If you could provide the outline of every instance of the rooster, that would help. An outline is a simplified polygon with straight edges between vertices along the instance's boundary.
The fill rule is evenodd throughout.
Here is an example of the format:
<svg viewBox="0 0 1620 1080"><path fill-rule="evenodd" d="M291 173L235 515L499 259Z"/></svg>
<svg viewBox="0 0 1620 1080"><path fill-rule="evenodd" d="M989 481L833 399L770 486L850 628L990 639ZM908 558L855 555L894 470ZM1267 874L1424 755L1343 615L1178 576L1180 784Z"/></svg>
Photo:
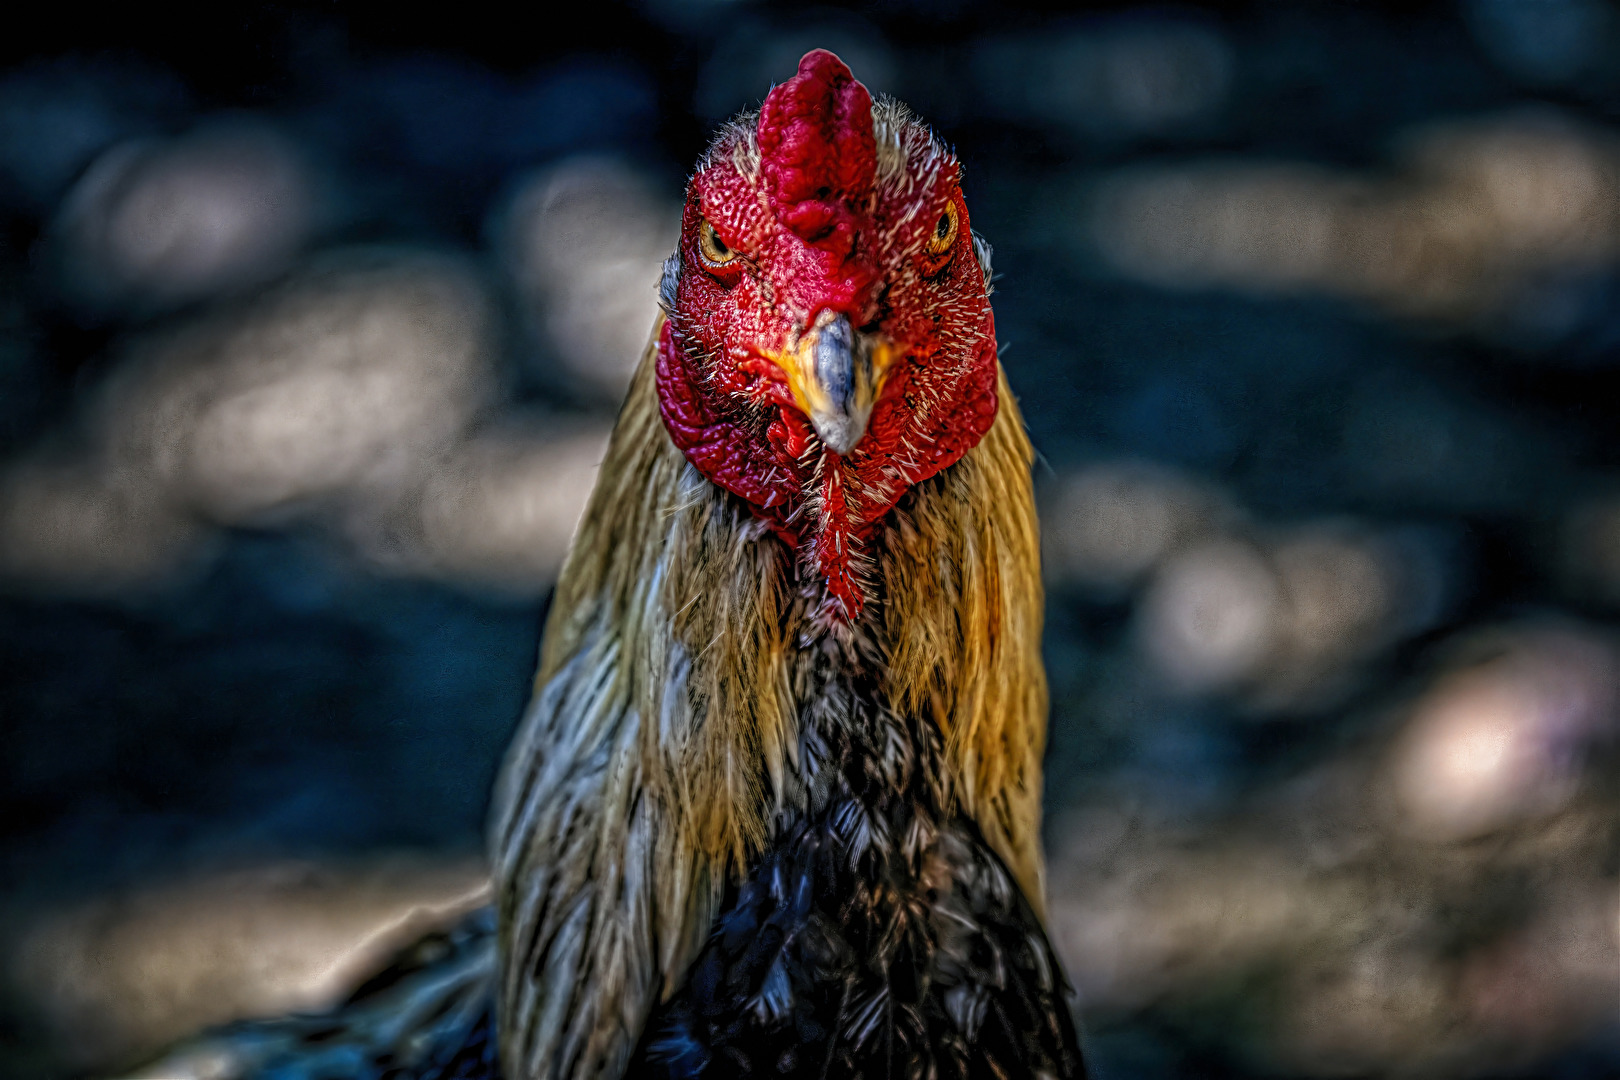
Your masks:
<svg viewBox="0 0 1620 1080"><path fill-rule="evenodd" d="M448 960L408 965L356 999L345 1035L329 1021L322 1037L329 1048L370 1029L394 1049L368 1057L420 1076L487 1077L497 1068L509 1080L645 1077L1083 1077L1065 979L1042 926L1043 870L1039 831L1046 692L1039 650L1042 610L1029 443L996 356L989 246L971 231L956 157L898 102L874 98L833 53L816 50L761 105L722 128L689 182L679 244L662 272L660 318L627 398L555 595L532 700L496 787L491 827L497 947L475 934ZM479 1013L480 971L492 970L493 1013ZM400 1010L424 1018L412 1041L401 1037Z"/></svg>
<svg viewBox="0 0 1620 1080"><path fill-rule="evenodd" d="M689 182L679 246L666 264L659 293L664 314L630 390L558 589L532 702L497 789L492 834L499 921L499 1057L508 1077L686 1076L1078 1076L1082 1069L1059 965L1043 931L1039 807L1046 699L1039 649L1042 609L1029 444L996 357L988 246L971 232L955 156L899 103L874 99L834 54L816 50L750 114L723 127Z"/></svg>

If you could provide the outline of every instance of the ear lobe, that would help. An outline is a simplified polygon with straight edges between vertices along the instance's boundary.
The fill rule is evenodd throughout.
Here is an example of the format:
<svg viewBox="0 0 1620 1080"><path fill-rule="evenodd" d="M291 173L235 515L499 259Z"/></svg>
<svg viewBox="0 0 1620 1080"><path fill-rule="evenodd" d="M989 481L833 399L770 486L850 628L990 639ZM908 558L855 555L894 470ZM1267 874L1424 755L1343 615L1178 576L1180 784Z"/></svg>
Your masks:
<svg viewBox="0 0 1620 1080"><path fill-rule="evenodd" d="M681 260L678 247L664 262L659 284L659 305L667 316L673 314L676 306L680 275Z"/></svg>
<svg viewBox="0 0 1620 1080"><path fill-rule="evenodd" d="M993 279L992 268L992 247L978 232L972 232L971 236L974 253L982 273L987 292L993 291L992 283Z"/></svg>

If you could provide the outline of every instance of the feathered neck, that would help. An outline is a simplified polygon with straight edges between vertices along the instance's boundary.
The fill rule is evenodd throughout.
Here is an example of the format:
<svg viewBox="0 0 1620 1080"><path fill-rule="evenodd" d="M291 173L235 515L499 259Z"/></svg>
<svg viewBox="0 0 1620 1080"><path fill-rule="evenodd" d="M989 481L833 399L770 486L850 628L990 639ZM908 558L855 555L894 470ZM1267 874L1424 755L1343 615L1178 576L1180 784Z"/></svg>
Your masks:
<svg viewBox="0 0 1620 1080"><path fill-rule="evenodd" d="M652 345L631 387L557 589L545 635L536 695L495 790L491 837L501 918L500 1030L509 1075L617 1075L651 1007L675 987L702 945L725 890L765 852L779 811L808 805L799 734L814 687L805 677L804 653L828 645L790 548L738 497L705 478L676 447L659 415ZM873 560L877 600L859 625L883 645L860 678L865 699L936 741L941 814L969 814L1039 912L1043 889L1038 827L1047 692L1039 652L1042 606L1028 440L1003 380L1000 410L988 434L956 463L919 484L881 520ZM868 663L860 652L829 657L833 664ZM853 636L833 651L863 645Z"/></svg>
<svg viewBox="0 0 1620 1080"><path fill-rule="evenodd" d="M624 632L619 648L643 655L624 691L658 717L671 664L680 664L689 693L704 702L708 720L689 729L665 727L648 744L699 834L701 847L738 866L765 842L769 816L787 795L787 764L795 749L797 709L788 654L833 631L797 590L815 587L815 575L795 573L796 554L739 498L701 476L671 440L660 417L655 380L657 329L629 393L559 586L542 652L541 686L580 649L583 638L606 620ZM1001 406L990 432L955 464L917 486L877 524L883 533L872 554L876 602L861 622L886 644L882 691L893 709L933 721L944 735L952 789L967 811L987 821L986 832L1038 908L1041 895L1038 819L1047 689L1039 652L1043 602L1030 471L1033 453L1004 377L998 377Z"/></svg>

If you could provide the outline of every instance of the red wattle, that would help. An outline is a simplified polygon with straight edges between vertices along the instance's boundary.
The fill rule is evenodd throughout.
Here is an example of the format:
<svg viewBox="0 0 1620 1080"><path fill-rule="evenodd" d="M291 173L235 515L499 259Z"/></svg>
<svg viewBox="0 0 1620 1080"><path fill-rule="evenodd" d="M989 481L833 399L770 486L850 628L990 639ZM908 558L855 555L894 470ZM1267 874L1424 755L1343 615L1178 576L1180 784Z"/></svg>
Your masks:
<svg viewBox="0 0 1620 1080"><path fill-rule="evenodd" d="M904 395L906 375L888 389L874 411L867 433L847 457L820 448L815 463L807 466L804 449L813 436L805 419L794 410L778 408L767 424L741 402L717 402L701 392L701 379L676 342L672 324L666 322L658 343L657 377L661 414L675 444L703 476L741 498L785 542L797 550L807 544L832 596L850 621L859 616L867 600L858 558L867 549L877 526L907 490L957 461L986 434L998 410L993 325L989 326L972 364L960 376L949 408L939 410L922 426Z"/></svg>

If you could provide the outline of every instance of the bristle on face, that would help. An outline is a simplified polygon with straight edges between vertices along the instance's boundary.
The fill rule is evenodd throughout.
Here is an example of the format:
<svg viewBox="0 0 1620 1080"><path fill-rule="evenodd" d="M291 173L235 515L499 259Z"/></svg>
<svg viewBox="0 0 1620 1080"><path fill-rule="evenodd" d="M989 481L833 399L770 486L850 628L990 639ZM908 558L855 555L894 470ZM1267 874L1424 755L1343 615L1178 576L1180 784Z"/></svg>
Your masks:
<svg viewBox="0 0 1620 1080"><path fill-rule="evenodd" d="M839 58L823 49L805 54L793 76L770 91L757 115L745 114L722 128L689 184L680 248L666 267L661 296L669 317L660 337L657 383L668 433L702 475L742 498L824 581L829 617L853 623L876 593L870 542L880 522L912 487L958 461L987 431L998 409L994 322L961 188L959 164L941 141L899 103L874 99ZM824 441L810 414L862 411L856 441ZM839 406L815 359L823 327L837 325L848 354L830 353Z"/></svg>
<svg viewBox="0 0 1620 1080"><path fill-rule="evenodd" d="M875 183L877 156L873 125L871 95L837 56L819 48L802 57L796 76L772 89L761 108L757 128L761 168L778 220L804 240L847 253L852 245L856 226L852 205L866 202Z"/></svg>

